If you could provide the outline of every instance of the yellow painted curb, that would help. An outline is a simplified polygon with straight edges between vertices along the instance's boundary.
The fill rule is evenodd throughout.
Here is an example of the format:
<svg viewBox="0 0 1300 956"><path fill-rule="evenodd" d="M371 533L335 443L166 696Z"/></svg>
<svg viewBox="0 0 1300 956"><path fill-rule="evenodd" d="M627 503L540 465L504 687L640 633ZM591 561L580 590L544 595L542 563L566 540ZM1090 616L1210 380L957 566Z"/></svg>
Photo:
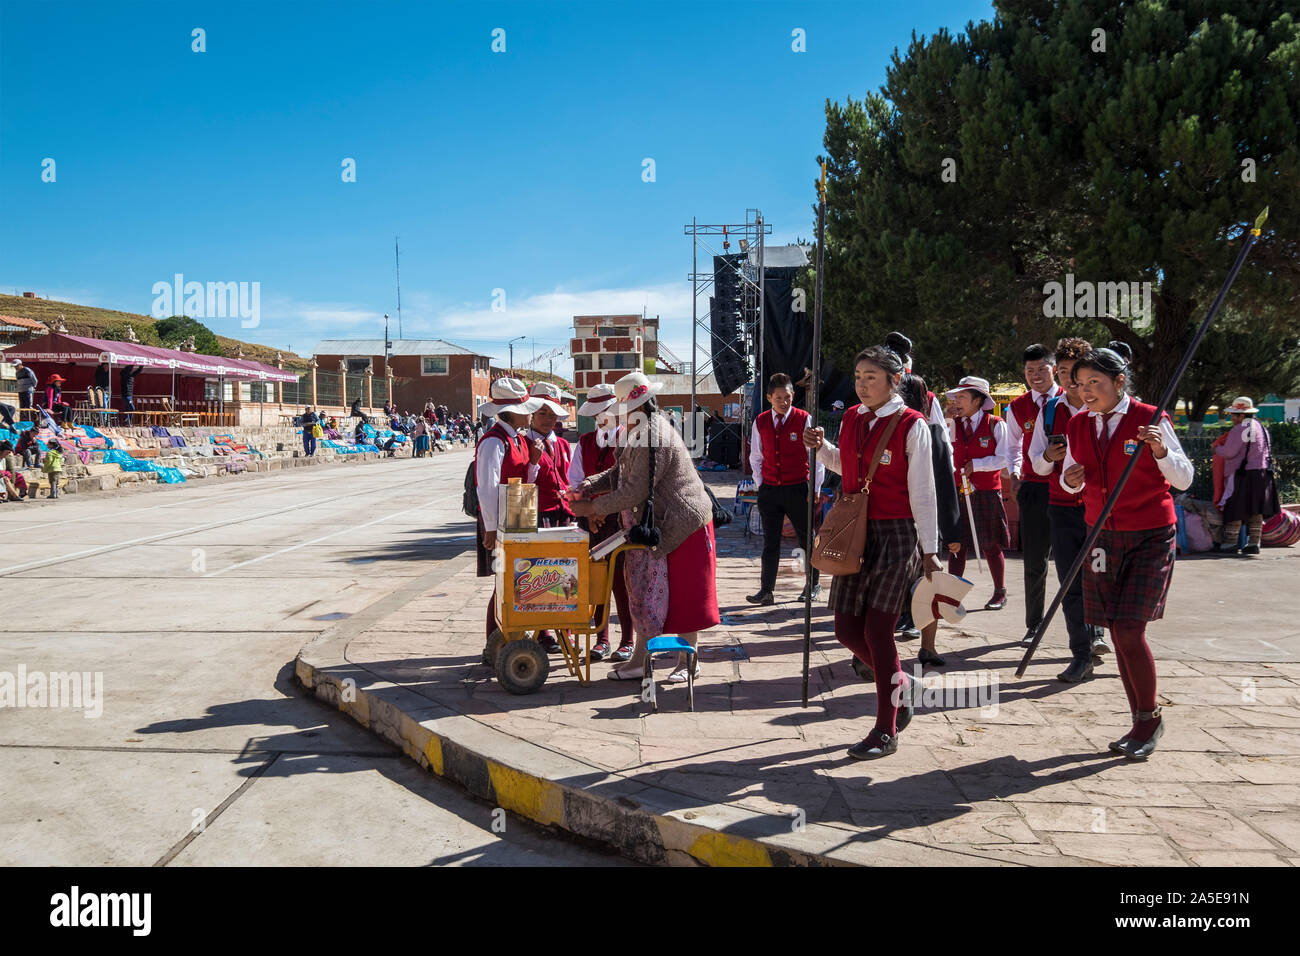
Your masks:
<svg viewBox="0 0 1300 956"><path fill-rule="evenodd" d="M564 820L564 800L562 788L554 782L515 770L490 760L485 760L497 803L503 808L544 824L562 824Z"/></svg>

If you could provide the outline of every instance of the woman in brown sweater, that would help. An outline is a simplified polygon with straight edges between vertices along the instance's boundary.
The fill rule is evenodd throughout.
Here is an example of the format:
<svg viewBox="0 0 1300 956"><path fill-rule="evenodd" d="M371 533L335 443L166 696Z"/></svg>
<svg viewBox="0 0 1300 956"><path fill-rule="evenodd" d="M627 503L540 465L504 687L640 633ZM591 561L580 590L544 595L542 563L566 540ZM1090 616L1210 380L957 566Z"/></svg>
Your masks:
<svg viewBox="0 0 1300 956"><path fill-rule="evenodd" d="M654 403L653 393L659 389L640 372L632 372L614 384L620 424L618 459L612 468L586 479L568 493L571 510L578 516L620 515L623 528L639 525L650 490L650 455L654 455L654 526L661 536L658 545L626 553L624 569L636 639L635 651L628 662L609 671L610 680L639 680L644 676L647 640L662 634L676 634L696 646L699 632L720 623L716 594L716 556L711 503L680 435ZM688 662L682 656L670 681L685 681Z"/></svg>

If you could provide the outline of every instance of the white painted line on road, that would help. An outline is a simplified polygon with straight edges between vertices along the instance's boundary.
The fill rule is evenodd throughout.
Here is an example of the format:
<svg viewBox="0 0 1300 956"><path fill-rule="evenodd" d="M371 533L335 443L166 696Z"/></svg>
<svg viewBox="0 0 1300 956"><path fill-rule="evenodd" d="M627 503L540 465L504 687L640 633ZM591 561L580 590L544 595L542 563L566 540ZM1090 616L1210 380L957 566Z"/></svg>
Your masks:
<svg viewBox="0 0 1300 956"><path fill-rule="evenodd" d="M0 577L11 574L101 554L125 548L235 524L243 523L292 511L301 511L305 505L299 501L291 505L251 515L211 522L179 530L163 532L112 544L95 547L81 551L25 563L0 569ZM310 502L313 508L329 502L357 496L357 492L353 491ZM424 478L385 487L392 488L421 483Z"/></svg>
<svg viewBox="0 0 1300 956"><path fill-rule="evenodd" d="M206 573L204 577L214 577L236 569L244 567L324 541L334 537L377 524L416 511L422 510L437 499L433 499L419 506L409 508L353 526L337 530L317 538L271 552L267 554L231 565L219 570Z"/></svg>
<svg viewBox="0 0 1300 956"><path fill-rule="evenodd" d="M320 477L304 478L289 484L260 481L254 484L262 487L242 488L204 498L180 498L169 502L115 512L110 516L114 519L155 510L205 502L231 500L263 493L267 494L290 490L323 482L359 477L354 470ZM13 526L5 524L6 530L26 531L91 521L103 520L104 515L89 515L23 526L20 522ZM290 477L292 472L280 471L279 476ZM373 462L364 462L357 465L375 464ZM276 477L267 472L268 478Z"/></svg>

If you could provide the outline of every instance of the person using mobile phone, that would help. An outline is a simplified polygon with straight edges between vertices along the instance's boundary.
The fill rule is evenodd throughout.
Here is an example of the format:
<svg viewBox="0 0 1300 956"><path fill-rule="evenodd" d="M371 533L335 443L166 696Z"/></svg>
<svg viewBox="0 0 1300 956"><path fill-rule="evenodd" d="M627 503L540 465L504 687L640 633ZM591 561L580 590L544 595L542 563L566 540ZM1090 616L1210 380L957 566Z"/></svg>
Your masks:
<svg viewBox="0 0 1300 956"><path fill-rule="evenodd" d="M1071 418L1088 411L1071 376L1075 362L1093 347L1083 338L1064 338L1057 343L1055 354L1056 373L1064 392L1043 406L1034 427L1026 461L1034 472L1048 479L1048 514L1051 547L1059 583L1066 576L1087 536L1082 496L1062 489L1059 480L1067 449L1066 431ZM1082 579L1080 574L1073 581L1062 602L1072 660L1057 679L1072 684L1090 679L1102 656L1110 651L1101 628L1086 624L1084 618Z"/></svg>

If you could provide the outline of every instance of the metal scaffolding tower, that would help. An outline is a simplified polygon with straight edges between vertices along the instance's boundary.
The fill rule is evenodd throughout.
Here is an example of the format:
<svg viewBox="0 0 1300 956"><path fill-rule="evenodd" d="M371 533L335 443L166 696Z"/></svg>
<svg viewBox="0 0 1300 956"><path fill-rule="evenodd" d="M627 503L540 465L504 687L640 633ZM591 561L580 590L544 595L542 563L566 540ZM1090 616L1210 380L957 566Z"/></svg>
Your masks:
<svg viewBox="0 0 1300 956"><path fill-rule="evenodd" d="M747 209L744 224L701 224L694 220L684 227L684 233L692 238L692 271L688 277L693 284L691 372L691 423L695 424L697 384L713 370L715 351L732 352L743 362L748 374L762 367L763 317L764 237L773 231L758 209ZM724 339L714 334L713 319L707 298L703 316L699 307L701 294L708 297L715 290L715 272L699 273L698 258L701 247L710 258L721 257L736 273L740 295L740 320L734 337ZM698 334L701 328L708 337L709 347L703 364L698 354ZM751 411L747 402L742 405L742 434L746 433ZM731 249L733 240L739 246L738 252ZM721 236L721 249L717 248L717 240Z"/></svg>

